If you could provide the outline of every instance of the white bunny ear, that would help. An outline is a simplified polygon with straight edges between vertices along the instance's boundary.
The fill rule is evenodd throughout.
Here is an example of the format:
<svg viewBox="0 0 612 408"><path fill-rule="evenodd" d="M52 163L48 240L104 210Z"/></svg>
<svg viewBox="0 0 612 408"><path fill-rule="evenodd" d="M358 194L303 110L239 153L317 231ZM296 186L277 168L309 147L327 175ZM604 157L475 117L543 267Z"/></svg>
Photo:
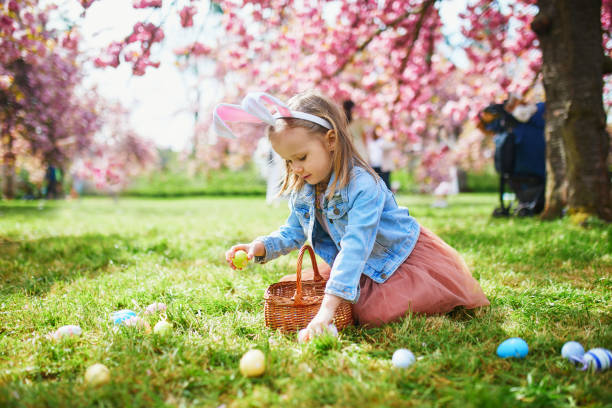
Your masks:
<svg viewBox="0 0 612 408"><path fill-rule="evenodd" d="M236 137L226 123L229 122L256 123L261 123L262 120L244 111L240 105L224 104L219 104L215 109L213 113L213 124L215 131L218 136L229 138L236 138Z"/></svg>
<svg viewBox="0 0 612 408"><path fill-rule="evenodd" d="M279 113L284 117L291 117L291 112L287 105L275 97L263 92L251 92L242 100L242 106L245 111L258 117L266 123L270 125L274 125L276 117L272 113L269 108L266 107L264 103L274 105Z"/></svg>
<svg viewBox="0 0 612 408"><path fill-rule="evenodd" d="M320 117L307 113L290 110L286 104L273 96L262 92L254 92L248 94L243 100L241 105L219 104L215 109L213 113L213 124L216 134L223 137L232 138L237 138L228 126L227 122L258 123L265 123L273 126L276 119L283 118L296 118L314 122L328 129L333 129L331 123ZM276 106L277 113L272 113L266 104Z"/></svg>

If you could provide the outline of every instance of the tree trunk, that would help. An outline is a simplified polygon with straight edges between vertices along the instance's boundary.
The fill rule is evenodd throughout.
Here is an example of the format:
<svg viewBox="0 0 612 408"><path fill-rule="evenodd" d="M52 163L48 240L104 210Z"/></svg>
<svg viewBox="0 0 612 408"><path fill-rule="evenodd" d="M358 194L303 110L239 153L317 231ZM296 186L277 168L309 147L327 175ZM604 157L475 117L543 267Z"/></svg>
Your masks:
<svg viewBox="0 0 612 408"><path fill-rule="evenodd" d="M15 156L12 150L12 136L3 128L2 137L3 150L4 152L2 159L2 194L5 199L13 199L15 195Z"/></svg>
<svg viewBox="0 0 612 408"><path fill-rule="evenodd" d="M603 74L604 58L600 17L602 0L584 0L580 2L569 0L538 0L539 12L532 25L539 39L543 57L543 79L546 95L547 190L546 195L546 207L542 217L547 218L559 217L567 199L570 214L594 215L606 220L612 220L612 210L607 162L609 138L605 128L606 117L603 107Z"/></svg>

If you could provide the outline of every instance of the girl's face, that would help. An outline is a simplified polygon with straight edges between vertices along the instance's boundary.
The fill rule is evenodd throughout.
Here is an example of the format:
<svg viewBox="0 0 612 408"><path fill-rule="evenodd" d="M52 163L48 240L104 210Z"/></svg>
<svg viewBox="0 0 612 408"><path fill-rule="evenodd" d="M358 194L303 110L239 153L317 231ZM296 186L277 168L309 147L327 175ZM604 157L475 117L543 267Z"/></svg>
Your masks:
<svg viewBox="0 0 612 408"><path fill-rule="evenodd" d="M332 170L332 156L335 140L335 135L333 131L329 131L326 135L321 136L313 135L303 128L298 127L296 128L288 128L283 131L270 134L270 141L273 148L281 157L289 163L292 172L309 184L314 185L322 181L326 181L330 177Z"/></svg>

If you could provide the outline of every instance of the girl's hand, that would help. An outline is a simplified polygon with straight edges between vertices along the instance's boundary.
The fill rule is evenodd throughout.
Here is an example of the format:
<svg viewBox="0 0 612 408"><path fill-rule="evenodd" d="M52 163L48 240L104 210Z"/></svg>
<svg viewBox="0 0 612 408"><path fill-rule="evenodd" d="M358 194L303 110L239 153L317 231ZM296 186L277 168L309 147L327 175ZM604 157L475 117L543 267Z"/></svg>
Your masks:
<svg viewBox="0 0 612 408"><path fill-rule="evenodd" d="M232 261L236 252L243 249L247 254L248 260L252 260L253 256L265 256L265 252L266 253L264 244L260 241L255 241L249 244L240 244L232 246L225 254L226 260L232 269L237 269L234 265Z"/></svg>
<svg viewBox="0 0 612 408"><path fill-rule="evenodd" d="M308 341L321 334L328 332L329 330L328 326L332 323L335 312L342 299L334 295L329 294L325 294L323 300L321 307L318 312L308 325L305 330L301 341Z"/></svg>

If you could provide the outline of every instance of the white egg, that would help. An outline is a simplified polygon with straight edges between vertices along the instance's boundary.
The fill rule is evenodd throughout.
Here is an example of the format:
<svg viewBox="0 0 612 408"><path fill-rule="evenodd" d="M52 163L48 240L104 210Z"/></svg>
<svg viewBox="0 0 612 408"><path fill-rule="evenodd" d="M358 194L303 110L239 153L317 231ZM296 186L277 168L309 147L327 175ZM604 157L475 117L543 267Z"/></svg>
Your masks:
<svg viewBox="0 0 612 408"><path fill-rule="evenodd" d="M330 323L328 326L328 330L327 328L328 333L335 337L338 337L338 331L336 327L333 323Z"/></svg>
<svg viewBox="0 0 612 408"><path fill-rule="evenodd" d="M399 349L394 352L392 359L392 363L395 367L402 368L407 368L415 362L415 357L411 351L407 349Z"/></svg>
<svg viewBox="0 0 612 408"><path fill-rule="evenodd" d="M561 353L563 357L574 361L582 358L585 352L584 348L580 343L573 341L569 341L562 346Z"/></svg>
<svg viewBox="0 0 612 408"><path fill-rule="evenodd" d="M306 328L302 329L298 332L298 342L301 343L311 340L310 336L308 336L308 332ZM338 331L336 327L333 323L332 323L328 325L326 331L322 334L327 334L332 336L334 337L338 337Z"/></svg>
<svg viewBox="0 0 612 408"><path fill-rule="evenodd" d="M173 330L173 325L169 322L165 320L160 320L159 322L155 324L153 331L157 334L163 336L171 334Z"/></svg>
<svg viewBox="0 0 612 408"><path fill-rule="evenodd" d="M240 361L239 367L242 374L246 377L254 377L261 376L265 371L265 358L264 354L259 350L255 349L249 351L243 355Z"/></svg>
<svg viewBox="0 0 612 408"><path fill-rule="evenodd" d="M308 330L305 328L298 331L297 339L299 343L303 343L307 341L308 340L307 338Z"/></svg>
<svg viewBox="0 0 612 408"><path fill-rule="evenodd" d="M87 368L84 378L86 383L93 386L100 386L106 384L110 381L110 370L104 365L100 363L97 363Z"/></svg>
<svg viewBox="0 0 612 408"><path fill-rule="evenodd" d="M79 326L75 325L66 325L57 329L52 335L53 339L58 340L67 337L75 336L73 337L79 336L82 334L82 330Z"/></svg>

